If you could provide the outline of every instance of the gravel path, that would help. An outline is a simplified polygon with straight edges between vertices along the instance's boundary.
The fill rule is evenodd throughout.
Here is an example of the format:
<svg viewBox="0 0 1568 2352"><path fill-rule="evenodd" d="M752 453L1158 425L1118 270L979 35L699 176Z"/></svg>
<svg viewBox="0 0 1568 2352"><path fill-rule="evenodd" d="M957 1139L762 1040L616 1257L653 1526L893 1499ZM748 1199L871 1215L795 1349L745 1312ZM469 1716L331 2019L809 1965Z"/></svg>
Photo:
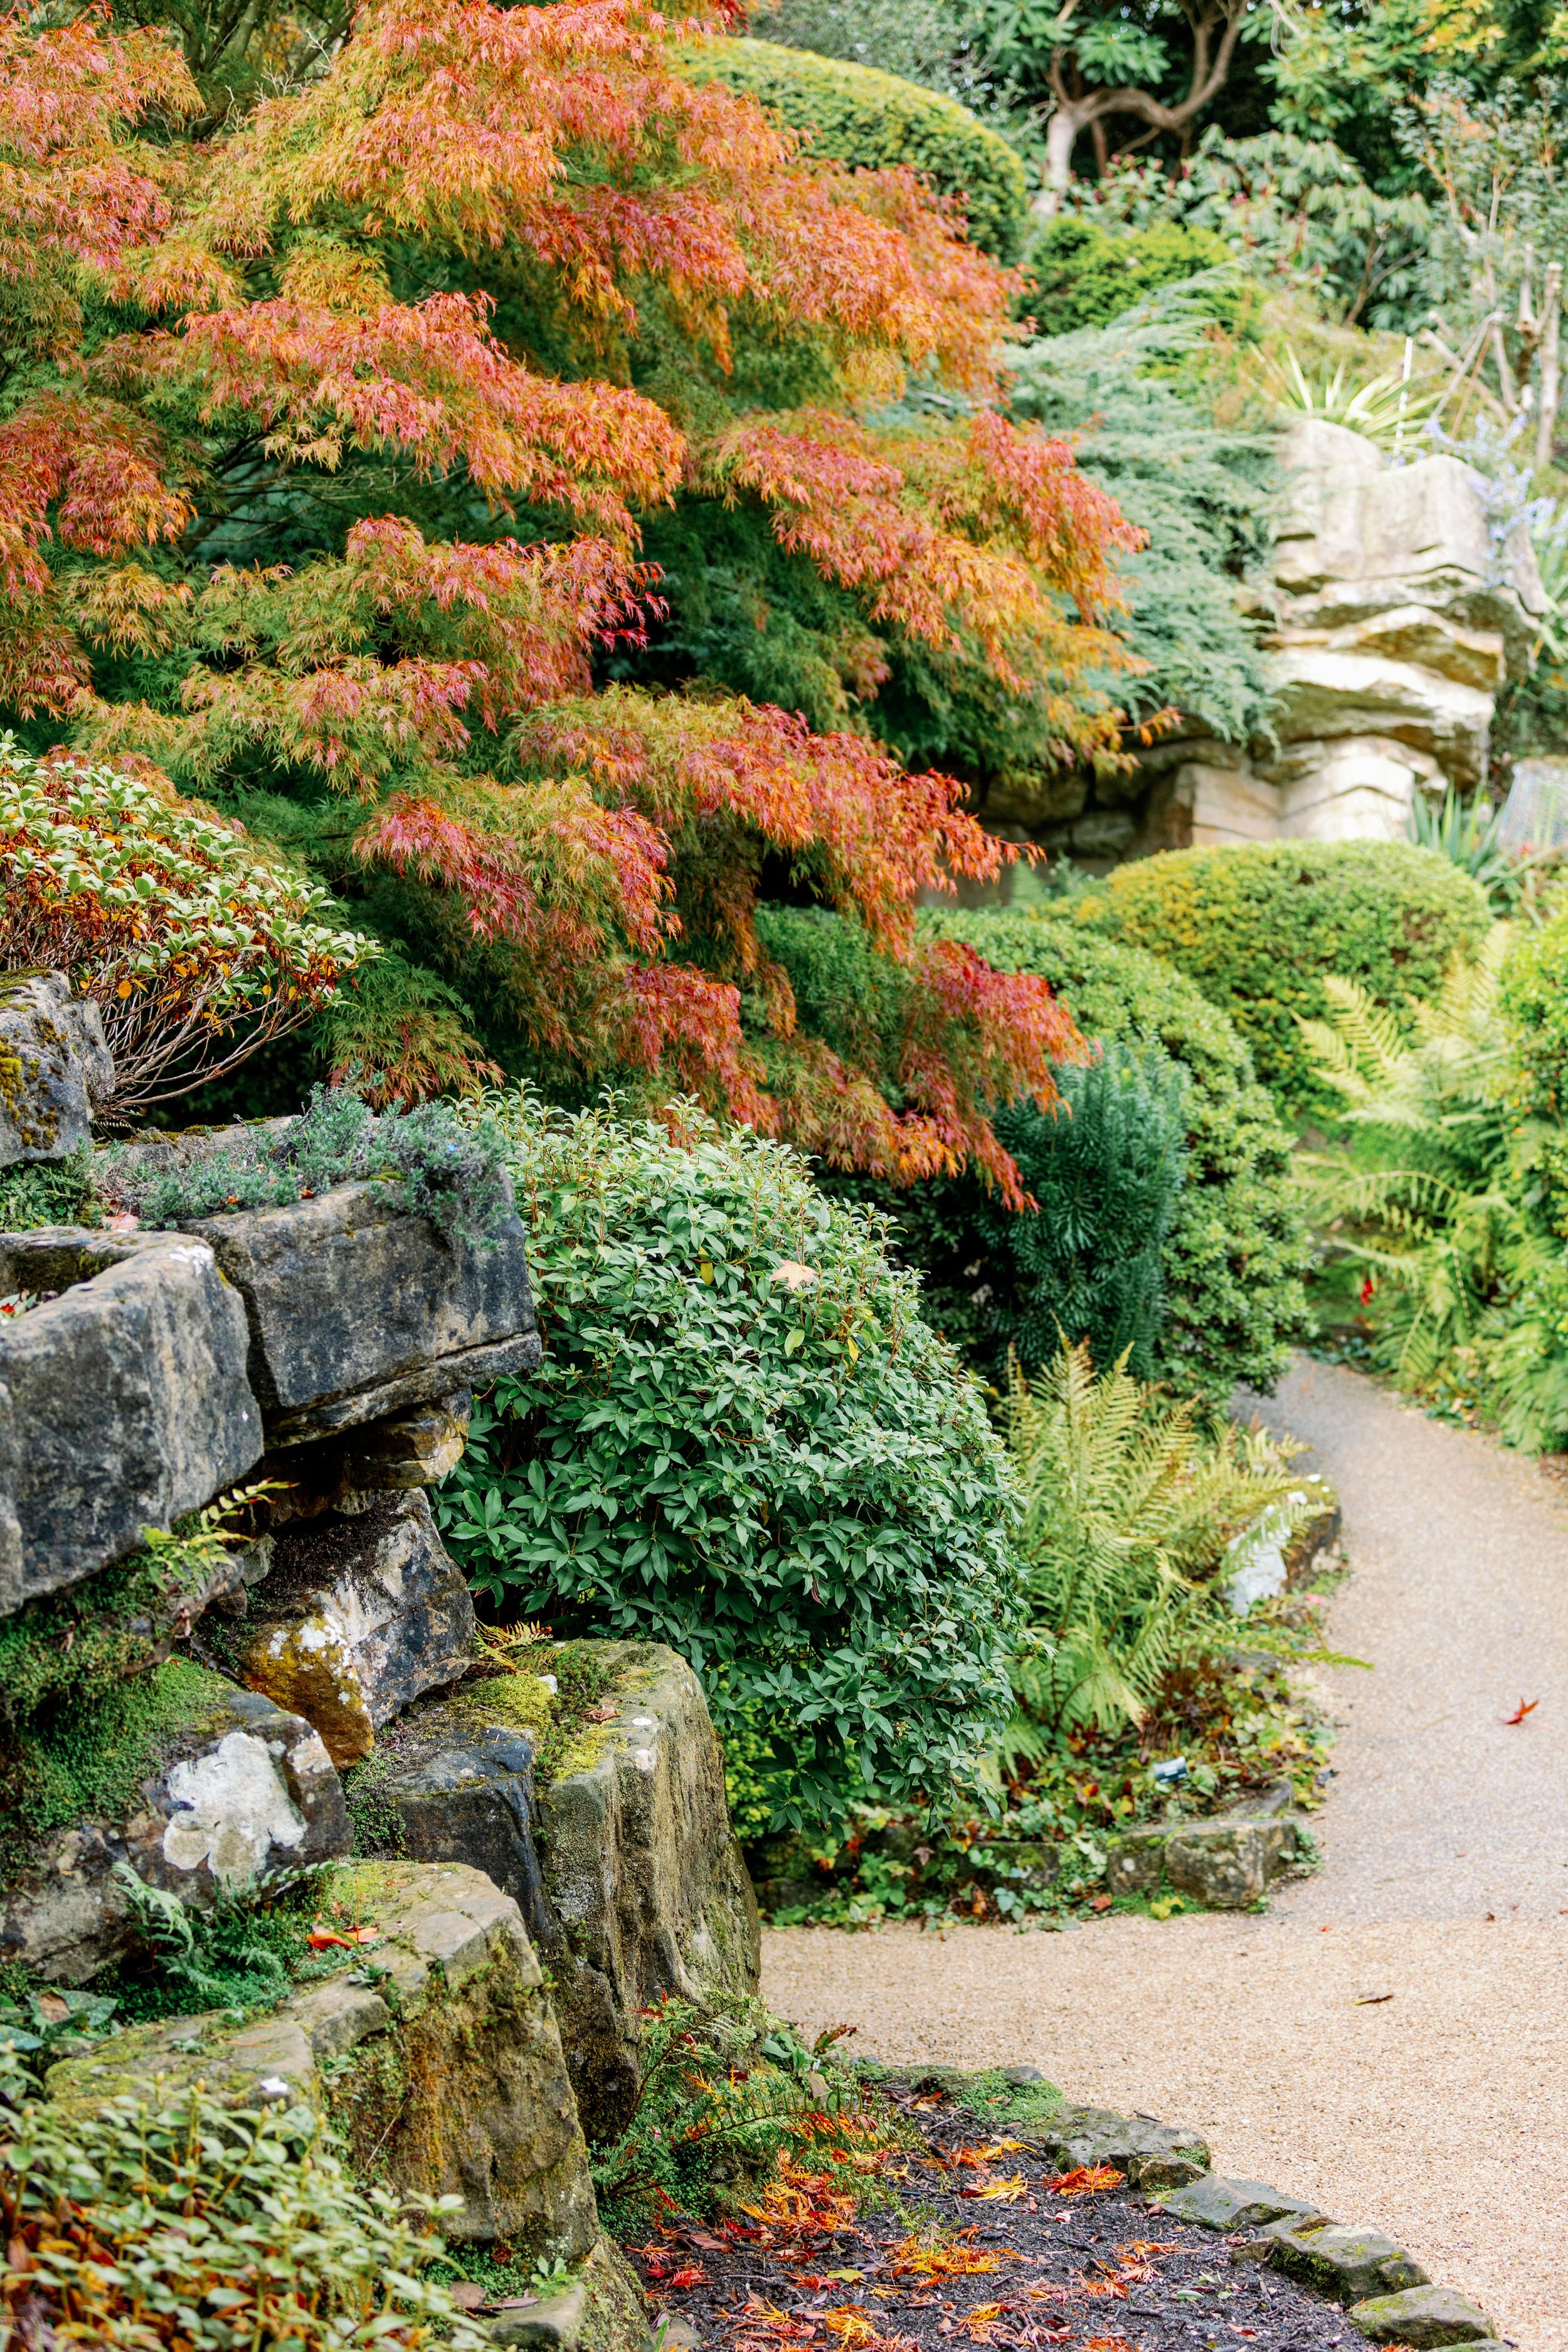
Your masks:
<svg viewBox="0 0 1568 2352"><path fill-rule="evenodd" d="M1475 2294L1524 2352L1568 2352L1568 1507L1534 1468L1400 1405L1355 1374L1300 1361L1264 1412L1307 1441L1341 1493L1354 1579L1334 1607L1333 1641L1376 1669L1326 1676L1344 1724L1331 1797L1320 1821L1327 1864L1320 1876L1283 1893L1269 1916L1113 1919L1048 1937L991 1928L772 1931L764 1940L764 1992L772 2006L810 2028L853 2021L862 2048L889 2060L1039 2063L1070 2094L1201 2128L1222 2170L1269 2179L1351 2221L1374 2221L1403 2240L1437 2279ZM1500 1722L1523 1698L1540 1703L1518 1727Z"/></svg>

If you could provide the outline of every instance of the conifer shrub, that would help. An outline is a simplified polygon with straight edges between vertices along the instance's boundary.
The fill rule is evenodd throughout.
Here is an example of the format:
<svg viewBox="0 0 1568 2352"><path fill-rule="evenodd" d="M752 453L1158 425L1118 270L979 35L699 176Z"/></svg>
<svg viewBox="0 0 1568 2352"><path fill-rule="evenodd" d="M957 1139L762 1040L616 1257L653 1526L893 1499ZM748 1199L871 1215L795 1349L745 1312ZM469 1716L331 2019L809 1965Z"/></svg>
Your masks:
<svg viewBox="0 0 1568 2352"><path fill-rule="evenodd" d="M1150 1375L1164 1311L1163 1252L1184 1176L1184 1075L1158 1045L1111 1042L1091 1066L1062 1072L1063 1111L1050 1117L1026 1104L1002 1115L1008 1143L1037 1207L1022 1216L994 1207L986 1221L996 1260L1012 1269L1002 1293L1008 1300L1011 1345L1026 1371L1056 1357L1063 1340L1087 1343L1094 1364L1109 1368L1125 1358L1133 1377Z"/></svg>
<svg viewBox="0 0 1568 2352"><path fill-rule="evenodd" d="M509 1134L516 1197L527 1226L544 1357L535 1372L499 1382L437 1503L444 1538L477 1585L509 1613L548 1619L558 1636L581 1631L669 1643L698 1671L719 1727L765 1724L776 1826L836 1816L856 1793L945 1804L974 1786L982 1757L1008 1715L1006 1659L1016 1610L1013 1484L977 1387L921 1316L918 1280L889 1259L882 1219L824 1198L796 1154L743 1131L723 1133L689 1108L666 1126L626 1123L606 1108L568 1117L512 1096L490 1106Z"/></svg>
<svg viewBox="0 0 1568 2352"><path fill-rule="evenodd" d="M1068 917L994 909L930 910L920 919L928 934L970 944L997 971L1031 972L1047 980L1086 1037L1160 1053L1184 1074L1184 1178L1161 1249L1164 1312L1150 1359L1155 1376L1209 1402L1222 1403L1238 1380L1267 1390L1279 1377L1305 1319L1306 1235L1287 1180L1290 1140L1236 1027L1169 963L1107 939ZM998 1379L1016 1332L1016 1294L993 1236L998 1211L976 1182L961 1178L896 1190L849 1180L896 1221L898 1252L925 1277L925 1314L979 1369ZM854 931L815 911L769 908L760 930L815 1018L835 999L842 1020L864 1021L870 998L853 985Z"/></svg>
<svg viewBox="0 0 1568 2352"><path fill-rule="evenodd" d="M1328 843L1284 841L1171 853L1120 867L1087 914L1106 935L1163 958L1192 980L1206 999L1229 1016L1252 1049L1258 1075L1288 1112L1333 1114L1338 1105L1315 1068L1299 1024L1327 1016L1326 974L1355 982L1378 1003L1401 1013L1436 994L1457 951L1477 949L1492 919L1479 883L1436 853L1406 843L1363 841Z"/></svg>
<svg viewBox="0 0 1568 2352"><path fill-rule="evenodd" d="M1016 259L1027 215L1027 184L1022 162L1010 144L958 100L875 68L762 41L736 39L709 44L691 53L688 71L753 98L788 129L807 135L809 154L860 170L905 166L929 179L938 194L963 200L970 236L976 244L1006 263Z"/></svg>

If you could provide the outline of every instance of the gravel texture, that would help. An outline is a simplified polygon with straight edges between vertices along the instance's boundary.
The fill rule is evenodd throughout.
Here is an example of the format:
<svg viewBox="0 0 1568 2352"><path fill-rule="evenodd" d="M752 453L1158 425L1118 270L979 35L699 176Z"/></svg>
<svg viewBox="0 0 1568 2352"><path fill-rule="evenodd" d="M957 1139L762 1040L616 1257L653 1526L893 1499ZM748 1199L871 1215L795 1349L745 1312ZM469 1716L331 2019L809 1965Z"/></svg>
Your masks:
<svg viewBox="0 0 1568 2352"><path fill-rule="evenodd" d="M989 1928L772 1931L764 1940L764 1996L809 2032L845 2020L858 2026L858 2047L892 2063L1038 2063L1071 2097L1156 2115L1204 2132L1219 2172L1260 2179L1396 2236L1438 2281L1471 2294L1525 2352L1568 2352L1565 2151L1568 2147L1568 1507L1542 1474L1476 1436L1431 1423L1353 1373L1300 1361L1265 1414L1314 1445L1303 1466L1321 1467L1341 1490L1353 1580L1336 1601L1330 1630L1336 1645L1373 1662L1373 1675L1337 1669L1324 1676L1345 1727L1321 1829L1327 1863L1319 1877L1280 1892L1269 1915L1111 1919L1050 1936ZM1523 1700L1538 1704L1518 1726L1502 1722Z"/></svg>

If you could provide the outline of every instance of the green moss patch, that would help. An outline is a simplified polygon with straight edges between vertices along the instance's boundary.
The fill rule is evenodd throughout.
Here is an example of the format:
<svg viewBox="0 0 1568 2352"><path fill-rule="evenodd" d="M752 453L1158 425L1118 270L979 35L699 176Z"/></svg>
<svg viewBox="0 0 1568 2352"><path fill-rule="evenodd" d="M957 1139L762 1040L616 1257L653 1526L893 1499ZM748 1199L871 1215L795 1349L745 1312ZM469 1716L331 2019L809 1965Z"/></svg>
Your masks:
<svg viewBox="0 0 1568 2352"><path fill-rule="evenodd" d="M142 1675L111 1683L94 1705L79 1698L70 1707L56 1706L38 1717L17 1737L9 1759L18 1805L4 1834L16 1842L87 1818L121 1816L132 1807L143 1782L162 1770L179 1748L232 1698L231 1688L222 1678L186 1660L172 1659Z"/></svg>

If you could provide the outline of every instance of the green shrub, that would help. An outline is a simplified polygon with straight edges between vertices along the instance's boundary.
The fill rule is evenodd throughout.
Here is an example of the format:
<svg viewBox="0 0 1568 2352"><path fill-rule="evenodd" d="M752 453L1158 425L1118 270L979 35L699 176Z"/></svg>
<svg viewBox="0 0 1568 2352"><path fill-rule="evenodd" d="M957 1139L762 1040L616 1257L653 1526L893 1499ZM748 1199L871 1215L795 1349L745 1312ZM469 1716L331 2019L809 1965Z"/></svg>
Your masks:
<svg viewBox="0 0 1568 2352"><path fill-rule="evenodd" d="M1010 413L1074 442L1084 474L1113 496L1125 517L1147 534L1148 544L1118 563L1129 609L1118 630L1151 667L1139 677L1117 681L1116 693L1137 719L1173 704L1229 741L1244 742L1266 726L1269 698L1255 621L1237 601L1237 583L1268 567L1278 503L1278 454L1275 439L1232 417L1221 422L1204 385L1201 354L1205 346L1205 294L1196 287L1175 282L1101 327L1037 337L1009 352ZM1036 767L1048 777L1055 763L1040 757Z"/></svg>
<svg viewBox="0 0 1568 2352"><path fill-rule="evenodd" d="M1148 1378L1163 1314L1163 1251L1184 1171L1184 1078L1159 1046L1111 1043L1089 1068L1064 1068L1058 1076L1066 1111L1048 1118L1029 1102L999 1114L996 1133L1015 1157L1037 1210L1020 1216L995 1210L989 1220L994 1250L1013 1267L1010 1340L1027 1371L1057 1355L1061 1338L1088 1343L1095 1364L1105 1369L1126 1354L1133 1373Z"/></svg>
<svg viewBox="0 0 1568 2352"><path fill-rule="evenodd" d="M967 942L998 970L1035 972L1047 979L1086 1036L1160 1048L1185 1071L1186 1172L1163 1246L1164 1319L1152 1358L1155 1375L1215 1403L1222 1404L1237 1381L1269 1389L1284 1369L1289 1344L1304 1328L1306 1244L1302 1223L1287 1181L1290 1139L1255 1076L1250 1054L1235 1026L1168 963L1100 937L1071 918L985 908L933 912L921 919L932 931ZM1009 1332L965 1304L993 1277L977 1220L985 1208L976 1187L920 1188L939 1195L930 1251L919 1250L920 1194L905 1195L918 1257L942 1287L933 1319L994 1362Z"/></svg>
<svg viewBox="0 0 1568 2352"><path fill-rule="evenodd" d="M623 1123L608 1113L548 1114L518 1095L491 1106L509 1135L517 1196L527 1223L544 1358L533 1374L498 1383L495 1422L474 1440L438 1497L444 1536L481 1589L556 1628L668 1642L702 1675L720 1727L762 1716L783 1776L777 1819L833 1815L859 1786L940 1801L972 1785L1007 1707L1005 1659L1016 1607L1012 1482L976 1388L921 1317L917 1282L889 1263L880 1221L825 1200L795 1155L744 1131L724 1134L691 1112L678 1129Z"/></svg>
<svg viewBox="0 0 1568 2352"><path fill-rule="evenodd" d="M1328 1006L1322 981L1328 973L1359 983L1374 1001L1402 1013L1436 992L1457 950L1477 948L1491 922L1485 893L1476 880L1434 852L1398 842L1282 842L1165 854L1120 867L1089 917L1110 936L1163 957L1191 979L1210 1002L1229 1015L1252 1048L1259 1076L1289 1111L1333 1114L1336 1100L1317 1073L1299 1021L1322 1018Z"/></svg>
<svg viewBox="0 0 1568 2352"><path fill-rule="evenodd" d="M963 198L973 242L1006 263L1016 259L1027 212L1027 184L1022 162L1005 140L958 101L876 69L761 41L732 38L689 52L687 71L751 95L791 130L811 134L809 152L854 168L909 167L930 180L940 194Z"/></svg>
<svg viewBox="0 0 1568 2352"><path fill-rule="evenodd" d="M279 2101L256 2111L228 2111L200 2084L163 2107L119 2097L95 2110L30 2103L6 2120L8 2247L4 2290L7 2339L40 2343L78 2340L117 2352L234 2352L241 2347L288 2347L289 2352L425 2352L440 2341L455 2352L479 2352L487 2339L455 2306L448 2290L421 2276L442 2242L410 2224L422 2201L405 2191L357 2188L342 2158L321 2145L310 2109Z"/></svg>
<svg viewBox="0 0 1568 2352"><path fill-rule="evenodd" d="M1158 220L1135 230L1114 233L1089 218L1067 214L1055 218L1031 244L1026 260L1032 281L1020 303L1043 335L1053 336L1103 325L1158 288L1230 263L1232 257L1225 239L1211 231ZM1235 300L1215 297L1224 308L1234 309Z"/></svg>

